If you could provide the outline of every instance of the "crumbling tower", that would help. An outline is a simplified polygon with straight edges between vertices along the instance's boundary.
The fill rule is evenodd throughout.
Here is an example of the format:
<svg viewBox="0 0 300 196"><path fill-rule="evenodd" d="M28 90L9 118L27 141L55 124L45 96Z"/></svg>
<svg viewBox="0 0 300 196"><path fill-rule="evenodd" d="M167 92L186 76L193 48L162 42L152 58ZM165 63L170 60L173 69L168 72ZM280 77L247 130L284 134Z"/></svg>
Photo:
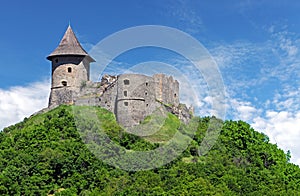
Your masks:
<svg viewBox="0 0 300 196"><path fill-rule="evenodd" d="M83 49L75 35L72 29L69 25L63 37L58 46L47 58L48 60L52 62L52 76L51 91L49 99L49 107L56 106L61 104L65 104L72 103L74 99L73 98L79 91L81 86L82 86L89 80L90 70L90 63L96 61L91 57L89 56L87 52Z"/></svg>

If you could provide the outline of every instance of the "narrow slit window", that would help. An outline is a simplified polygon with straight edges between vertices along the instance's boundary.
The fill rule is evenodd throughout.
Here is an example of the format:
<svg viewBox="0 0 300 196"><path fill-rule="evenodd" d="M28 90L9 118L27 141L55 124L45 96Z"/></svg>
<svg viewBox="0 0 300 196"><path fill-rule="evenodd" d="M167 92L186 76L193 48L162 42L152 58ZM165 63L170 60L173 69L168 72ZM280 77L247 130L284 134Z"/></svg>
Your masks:
<svg viewBox="0 0 300 196"><path fill-rule="evenodd" d="M72 68L70 67L69 66L67 70L69 74L70 73L72 72Z"/></svg>
<svg viewBox="0 0 300 196"><path fill-rule="evenodd" d="M124 91L124 96L127 97L127 91Z"/></svg>
<svg viewBox="0 0 300 196"><path fill-rule="evenodd" d="M149 85L147 81L145 84L147 87Z"/></svg>

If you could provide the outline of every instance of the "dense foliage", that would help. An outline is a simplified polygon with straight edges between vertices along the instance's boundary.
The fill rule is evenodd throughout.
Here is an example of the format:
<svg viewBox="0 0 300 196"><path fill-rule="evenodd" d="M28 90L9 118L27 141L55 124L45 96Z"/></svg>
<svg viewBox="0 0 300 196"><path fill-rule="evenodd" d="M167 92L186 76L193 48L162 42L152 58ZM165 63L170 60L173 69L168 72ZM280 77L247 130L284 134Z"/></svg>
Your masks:
<svg viewBox="0 0 300 196"><path fill-rule="evenodd" d="M198 149L208 129L208 121L214 118L207 117L194 119L197 124L197 130L193 138L189 133L189 127L182 125L176 117L170 114L159 132L152 136L142 138L125 132L115 121L113 114L101 108L96 108L96 114L101 120L101 127L90 118L84 122L75 121L71 106L61 106L52 111L34 116L4 130L0 134L0 195L149 195L300 195L300 170L298 166L289 163L290 155L286 154L275 145L269 143L267 136L252 129L247 123L240 121L224 121L217 142L208 153L202 156L198 156ZM160 168L144 171L125 171L111 166L103 162L90 152L83 141L87 141L99 128L103 129L112 141L121 146L128 151L144 151L154 149L161 145L178 131L184 137L192 137L189 147L175 160ZM78 131L80 127L87 130L89 134L83 134Z"/></svg>

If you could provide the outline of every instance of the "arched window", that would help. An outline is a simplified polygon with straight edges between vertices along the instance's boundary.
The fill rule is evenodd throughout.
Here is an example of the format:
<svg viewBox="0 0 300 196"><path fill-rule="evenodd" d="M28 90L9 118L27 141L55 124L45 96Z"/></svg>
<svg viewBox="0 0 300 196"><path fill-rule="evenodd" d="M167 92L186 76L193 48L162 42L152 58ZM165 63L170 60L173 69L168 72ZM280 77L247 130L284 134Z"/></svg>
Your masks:
<svg viewBox="0 0 300 196"><path fill-rule="evenodd" d="M124 96L127 97L127 91L124 91Z"/></svg>
<svg viewBox="0 0 300 196"><path fill-rule="evenodd" d="M67 81L63 81L61 82L63 86L67 86Z"/></svg>

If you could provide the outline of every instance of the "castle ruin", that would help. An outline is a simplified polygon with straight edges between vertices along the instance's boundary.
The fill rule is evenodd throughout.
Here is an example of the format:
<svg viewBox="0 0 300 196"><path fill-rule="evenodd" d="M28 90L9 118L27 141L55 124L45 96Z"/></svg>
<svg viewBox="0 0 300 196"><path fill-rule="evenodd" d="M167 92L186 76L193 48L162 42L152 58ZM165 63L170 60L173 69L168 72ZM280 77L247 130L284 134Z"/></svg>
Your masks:
<svg viewBox="0 0 300 196"><path fill-rule="evenodd" d="M48 108L53 108L62 104L86 105L95 106L100 106L114 113L118 122L125 127L130 127L138 124L147 116L153 113L157 108L162 107L167 108L169 112L176 114L180 119L186 122L191 118L191 110L188 110L184 104L180 104L179 99L179 83L171 76L167 76L163 74L156 74L152 76L153 77L139 74L123 74L116 76L104 75L99 83L90 81L90 63L95 61L82 47L75 35L71 27L69 26L58 46L47 58L52 64L52 76L51 89Z"/></svg>

